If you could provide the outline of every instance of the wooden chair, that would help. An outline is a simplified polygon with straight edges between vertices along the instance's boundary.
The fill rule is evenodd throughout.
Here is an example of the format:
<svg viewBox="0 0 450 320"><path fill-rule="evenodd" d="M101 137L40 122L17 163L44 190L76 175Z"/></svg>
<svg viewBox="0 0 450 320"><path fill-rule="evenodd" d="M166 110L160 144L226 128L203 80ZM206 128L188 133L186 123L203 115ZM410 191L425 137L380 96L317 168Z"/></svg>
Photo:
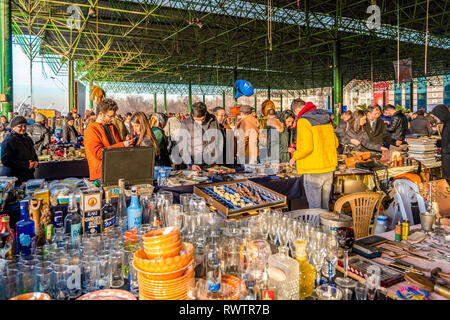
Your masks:
<svg viewBox="0 0 450 320"><path fill-rule="evenodd" d="M334 213L340 213L345 203L349 203L351 208L353 223L353 227L356 239L368 236L374 234L375 229L380 206L383 195L382 193L374 192L361 192L343 196L335 202ZM376 212L372 231L369 235L370 222L376 206Z"/></svg>

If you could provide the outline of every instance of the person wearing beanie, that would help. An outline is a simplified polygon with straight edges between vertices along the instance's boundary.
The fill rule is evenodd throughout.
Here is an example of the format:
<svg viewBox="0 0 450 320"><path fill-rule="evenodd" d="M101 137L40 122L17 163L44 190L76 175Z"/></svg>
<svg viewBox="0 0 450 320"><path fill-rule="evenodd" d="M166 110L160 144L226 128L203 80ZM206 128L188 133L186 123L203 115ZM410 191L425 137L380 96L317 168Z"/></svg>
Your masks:
<svg viewBox="0 0 450 320"><path fill-rule="evenodd" d="M43 114L37 113L35 117L35 123L28 127L27 131L33 141L36 152L38 156L43 154L50 144L51 140L51 134L49 129L45 126L45 122L46 118Z"/></svg>
<svg viewBox="0 0 450 320"><path fill-rule="evenodd" d="M330 119L330 116L326 110L318 109L313 103L309 102L302 106L291 106L298 118L296 126L297 132L296 145L296 149L290 162L291 167L296 163L297 173L303 174L303 179L304 187L308 202L310 208L316 208L329 209L329 202L334 172L337 166L337 149L339 144Z"/></svg>
<svg viewBox="0 0 450 320"><path fill-rule="evenodd" d="M35 151L33 142L26 132L27 128L27 120L22 116L17 116L10 121L10 128L7 129L8 133L1 145L1 155L2 169L0 174L3 176L17 177L16 186L20 186L22 182L26 181L30 179L34 179L34 173L35 169L38 165L38 157Z"/></svg>
<svg viewBox="0 0 450 320"><path fill-rule="evenodd" d="M62 133L62 138L64 143L72 143L76 145L79 134L75 127L74 128L74 123L75 119L70 112L66 118L66 122L63 128Z"/></svg>
<svg viewBox="0 0 450 320"><path fill-rule="evenodd" d="M450 110L448 106L441 104L433 108L430 114L435 118L439 120L443 125L441 136L442 137L441 141L442 149L441 156L442 154L442 177L450 180Z"/></svg>

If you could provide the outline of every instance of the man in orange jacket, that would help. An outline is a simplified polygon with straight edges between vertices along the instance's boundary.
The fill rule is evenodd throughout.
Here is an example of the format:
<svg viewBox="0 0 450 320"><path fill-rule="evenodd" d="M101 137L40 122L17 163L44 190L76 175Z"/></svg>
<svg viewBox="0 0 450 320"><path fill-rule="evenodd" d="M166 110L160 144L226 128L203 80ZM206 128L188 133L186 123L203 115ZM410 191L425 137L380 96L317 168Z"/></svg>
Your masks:
<svg viewBox="0 0 450 320"><path fill-rule="evenodd" d="M134 145L135 138L130 138L122 142L117 128L112 124L116 114L118 107L115 101L111 99L103 99L97 106L97 116L96 121L89 124L86 129L84 139L84 144L89 168L90 180L96 180L101 178L102 156L102 150L105 148L115 148L128 147Z"/></svg>

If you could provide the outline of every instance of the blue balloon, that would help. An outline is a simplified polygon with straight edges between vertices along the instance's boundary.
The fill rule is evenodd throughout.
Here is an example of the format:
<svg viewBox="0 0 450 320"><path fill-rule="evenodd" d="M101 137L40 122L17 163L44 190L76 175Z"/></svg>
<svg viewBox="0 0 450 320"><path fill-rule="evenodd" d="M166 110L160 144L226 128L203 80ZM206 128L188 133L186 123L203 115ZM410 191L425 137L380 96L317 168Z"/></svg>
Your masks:
<svg viewBox="0 0 450 320"><path fill-rule="evenodd" d="M254 91L253 87L252 86L248 81L244 80L237 80L235 83L236 91L236 95L235 97L236 99L242 96L249 96L253 95Z"/></svg>

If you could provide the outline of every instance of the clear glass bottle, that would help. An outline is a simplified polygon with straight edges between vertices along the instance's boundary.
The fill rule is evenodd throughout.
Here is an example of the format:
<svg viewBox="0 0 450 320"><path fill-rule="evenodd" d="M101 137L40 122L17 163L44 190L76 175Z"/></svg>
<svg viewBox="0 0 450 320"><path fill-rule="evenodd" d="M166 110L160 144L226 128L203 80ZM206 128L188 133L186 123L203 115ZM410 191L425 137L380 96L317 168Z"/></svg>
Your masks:
<svg viewBox="0 0 450 320"><path fill-rule="evenodd" d="M43 247L43 254L46 255L53 252L56 252L57 246L56 241L55 243L54 229L54 225L52 224L48 224L45 228L45 235L46 241Z"/></svg>
<svg viewBox="0 0 450 320"><path fill-rule="evenodd" d="M65 235L66 234L70 235L71 240L71 244L73 248L77 248L81 242L82 228L82 219L79 213L78 207L75 194L71 194L69 200L68 212L64 220Z"/></svg>
<svg viewBox="0 0 450 320"><path fill-rule="evenodd" d="M10 227L10 217L7 215L3 215L1 218L0 235L1 239L0 244L0 258L11 260L13 260L15 256L15 248L16 250L15 241L15 237L13 232Z"/></svg>
<svg viewBox="0 0 450 320"><path fill-rule="evenodd" d="M307 258L308 258L306 250L306 241L296 240L296 258L298 262L299 266L299 299L304 299L312 295L314 289L315 281L315 270L314 266L309 263Z"/></svg>
<svg viewBox="0 0 450 320"><path fill-rule="evenodd" d="M132 188L131 200L130 205L127 209L128 223L128 230L136 230L140 228L142 224L142 208L139 201L139 197L137 193L137 189L134 185Z"/></svg>
<svg viewBox="0 0 450 320"><path fill-rule="evenodd" d="M29 213L29 200L21 200L20 203L20 212L21 220L16 223L16 254L28 255L32 252L35 246L35 225L34 221L30 220Z"/></svg>
<svg viewBox="0 0 450 320"><path fill-rule="evenodd" d="M270 285L275 286L278 290L278 294L279 300L297 300L299 296L299 264L296 260L288 257L288 247L280 247L279 252L270 256L268 260L268 272Z"/></svg>
<svg viewBox="0 0 450 320"><path fill-rule="evenodd" d="M116 210L111 204L111 191L109 190L105 192L105 204L102 208L103 231L108 231L113 229L115 224L116 218Z"/></svg>
<svg viewBox="0 0 450 320"><path fill-rule="evenodd" d="M262 280L258 286L258 300L278 300L278 294L277 289L273 282L269 281L268 271L266 266L262 275Z"/></svg>
<svg viewBox="0 0 450 320"><path fill-rule="evenodd" d="M116 211L116 220L117 218L116 226L120 228L121 227L123 232L127 230L127 208L126 204L125 183L125 179L119 179L119 193Z"/></svg>

